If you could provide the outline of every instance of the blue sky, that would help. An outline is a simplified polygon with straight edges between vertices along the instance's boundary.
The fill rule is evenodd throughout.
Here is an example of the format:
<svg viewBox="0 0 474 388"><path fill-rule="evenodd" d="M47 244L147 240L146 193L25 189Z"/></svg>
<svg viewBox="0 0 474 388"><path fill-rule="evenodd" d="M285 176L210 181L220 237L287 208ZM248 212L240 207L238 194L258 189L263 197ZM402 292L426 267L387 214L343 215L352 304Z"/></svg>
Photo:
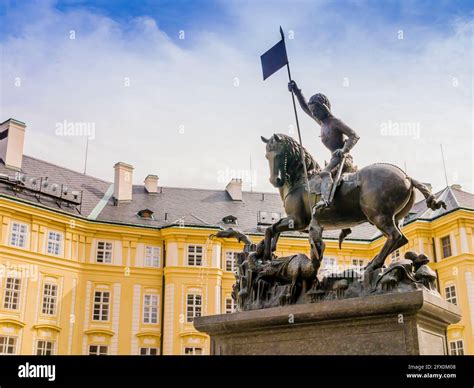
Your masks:
<svg viewBox="0 0 474 388"><path fill-rule="evenodd" d="M361 140L353 150L355 161L360 167L380 160L407 167L409 173L439 189L445 185L439 144L443 143L450 183L460 183L468 190L473 191L472 80L472 32L474 21L472 1L139 1L0 1L0 46L1 50L0 121L12 116L27 123L26 153L80 171L84 160L84 137L57 136L57 123L94 123L96 136L90 141L89 174L112 180L112 165L119 160L135 165L134 181L139 184L148 173L159 174L162 185L222 188L233 175L243 174L245 188L249 189L249 158L253 159L254 190L274 191L268 182L268 169L260 136L278 132L294 134L294 120L285 72L280 72L262 82L259 56L279 39L278 26L282 25L288 37L287 43L293 76L309 99L312 93L323 92L330 98L334 113L359 133ZM319 140L319 128L299 111L304 143L321 164L330 157ZM405 124L414 125L418 132L405 135L384 132L384 128ZM178 37L181 30L185 31L185 40Z"/></svg>

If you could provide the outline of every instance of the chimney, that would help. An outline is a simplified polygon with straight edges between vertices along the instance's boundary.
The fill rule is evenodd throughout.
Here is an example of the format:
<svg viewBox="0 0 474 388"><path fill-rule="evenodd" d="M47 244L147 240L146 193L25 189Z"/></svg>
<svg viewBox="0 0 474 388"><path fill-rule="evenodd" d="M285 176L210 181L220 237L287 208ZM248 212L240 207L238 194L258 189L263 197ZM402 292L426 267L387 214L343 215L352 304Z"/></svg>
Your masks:
<svg viewBox="0 0 474 388"><path fill-rule="evenodd" d="M131 202L132 198L133 166L127 164L122 162L119 162L114 165L115 174L114 179L114 196L117 202Z"/></svg>
<svg viewBox="0 0 474 388"><path fill-rule="evenodd" d="M148 175L145 179L144 183L146 189L149 194L157 194L158 192L158 179L159 179L157 175Z"/></svg>
<svg viewBox="0 0 474 388"><path fill-rule="evenodd" d="M6 167L17 171L21 171L23 155L24 141L26 125L23 123L11 118L0 124L0 159L2 160Z"/></svg>
<svg viewBox="0 0 474 388"><path fill-rule="evenodd" d="M242 201L242 180L240 179L233 179L226 185L226 190L230 196L233 201Z"/></svg>

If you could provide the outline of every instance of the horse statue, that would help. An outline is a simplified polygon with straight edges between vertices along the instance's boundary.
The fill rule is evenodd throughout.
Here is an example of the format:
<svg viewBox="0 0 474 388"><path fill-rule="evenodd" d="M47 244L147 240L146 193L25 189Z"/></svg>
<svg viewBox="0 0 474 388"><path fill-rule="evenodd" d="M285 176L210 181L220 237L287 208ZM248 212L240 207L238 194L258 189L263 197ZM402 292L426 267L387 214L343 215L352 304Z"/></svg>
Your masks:
<svg viewBox="0 0 474 388"><path fill-rule="evenodd" d="M322 238L324 230L342 230L339 239L340 247L344 238L351 232L350 228L365 222L375 225L387 239L381 250L365 268L367 273L371 273L384 265L386 257L396 250L405 245L408 241L401 231L398 224L408 214L414 203L415 197L414 188L418 189L424 196L428 207L433 210L446 207L445 203L436 199L427 186L410 177L401 169L391 164L377 163L367 166L355 172L344 174L336 191L332 203L329 207L317 210L312 215L312 210L319 197L317 184L321 168L311 155L291 137L284 134L274 134L270 139L260 137L266 145L266 157L269 163L271 184L278 189L287 215L266 229L263 247L263 260L271 260L272 253L276 248L279 235L287 231L308 231L311 248L311 260L322 261L325 245ZM308 191L304 171L303 160L304 159L309 182L316 189ZM302 147L304 154L302 158L301 151Z"/></svg>

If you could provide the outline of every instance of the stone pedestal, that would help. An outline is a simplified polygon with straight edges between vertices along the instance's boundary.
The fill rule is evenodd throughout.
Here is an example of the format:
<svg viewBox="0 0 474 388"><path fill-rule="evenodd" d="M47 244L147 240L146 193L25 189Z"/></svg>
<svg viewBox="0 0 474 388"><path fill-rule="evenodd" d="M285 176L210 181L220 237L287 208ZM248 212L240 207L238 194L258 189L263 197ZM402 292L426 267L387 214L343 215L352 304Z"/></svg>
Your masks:
<svg viewBox="0 0 474 388"><path fill-rule="evenodd" d="M196 329L211 336L211 354L218 355L443 355L448 353L446 337L446 329L449 324L457 323L461 317L458 308L437 296L422 290L409 292L396 293L295 305L196 318L194 324Z"/></svg>

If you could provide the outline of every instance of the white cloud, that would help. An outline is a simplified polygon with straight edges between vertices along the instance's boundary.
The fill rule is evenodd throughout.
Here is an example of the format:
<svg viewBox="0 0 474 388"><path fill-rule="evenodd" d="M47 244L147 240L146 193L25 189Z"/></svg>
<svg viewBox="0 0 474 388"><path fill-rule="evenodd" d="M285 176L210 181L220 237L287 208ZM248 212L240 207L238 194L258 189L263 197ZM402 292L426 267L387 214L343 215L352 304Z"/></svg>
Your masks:
<svg viewBox="0 0 474 388"><path fill-rule="evenodd" d="M257 190L275 190L267 183L268 171L260 136L287 131L293 121L290 94L286 91L287 75L283 70L262 83L259 55L278 40L278 24L295 31L295 39L288 42L293 74L307 96L320 91L329 95L336 115L360 133L361 139L352 153L358 166L380 161L407 165L409 174L440 189L445 184L439 145L443 142L450 183L458 182L472 192L472 64L470 54L472 21L456 20L450 33L440 33L413 26L404 27L404 40L397 40L397 26L348 22L328 9L324 19L318 18L324 5L308 10L304 7L229 6L229 12L237 22L226 30L213 30L212 26L181 41L166 36L149 17L134 18L124 25L90 11L59 12L46 3L35 12L21 33L2 42L2 119L14 117L27 123L26 153L71 168L82 170L86 139L55 136L56 122L95 122L95 138L90 144L88 173L111 180L113 164L119 160L134 164L137 184L149 173L159 174L162 185L219 188L221 171L248 169L250 154L258 174ZM319 128L300 112L304 143L321 163L330 156L319 142ZM420 138L381 136L381 126L389 121L419 123ZM314 30L329 24L330 20L339 32L314 34ZM21 88L14 85L16 76L21 78ZM350 87L343 87L344 76L348 78ZM70 30L75 30L75 40L70 39Z"/></svg>

